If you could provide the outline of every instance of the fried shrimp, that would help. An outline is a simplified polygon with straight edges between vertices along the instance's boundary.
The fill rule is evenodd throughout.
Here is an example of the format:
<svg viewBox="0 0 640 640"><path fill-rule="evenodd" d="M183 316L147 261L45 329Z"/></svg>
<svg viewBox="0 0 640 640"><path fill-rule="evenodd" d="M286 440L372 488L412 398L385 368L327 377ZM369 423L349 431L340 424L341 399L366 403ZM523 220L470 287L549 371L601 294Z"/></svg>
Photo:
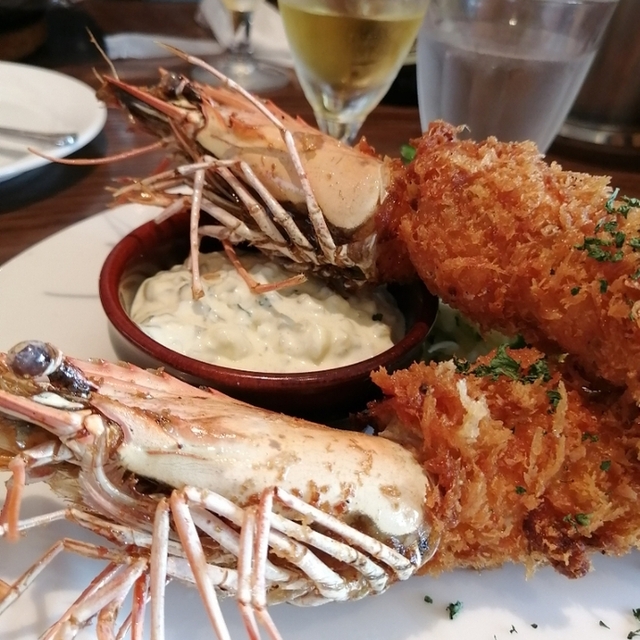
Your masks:
<svg viewBox="0 0 640 640"><path fill-rule="evenodd" d="M388 398L378 404L371 403L369 415L388 437L410 447L440 491L430 496L430 507L441 530L440 547L423 572L432 574L460 567L480 569L496 567L508 562L521 563L530 571L540 564L548 564L569 577L582 577L591 567L589 554L597 551L613 555L624 554L640 543L640 515L636 506L640 489L640 466L638 462L640 427L635 420L637 408L624 402L609 390L582 390L581 381L562 365L554 365L534 349L509 349L502 347L472 365L458 361L416 365L391 375L379 370L373 377Z"/></svg>
<svg viewBox="0 0 640 640"><path fill-rule="evenodd" d="M400 238L421 278L433 292L481 326L482 330L497 329L509 335L522 335L526 341L546 352L571 352L591 377L601 377L617 386L628 386L637 400L640 396L638 367L640 352L640 201L621 197L611 190L607 178L563 171L557 164L546 164L533 143L502 143L493 138L483 142L458 141L453 126L435 122L424 137L416 141L417 151L414 162L397 176L392 189L394 205L392 211Z"/></svg>

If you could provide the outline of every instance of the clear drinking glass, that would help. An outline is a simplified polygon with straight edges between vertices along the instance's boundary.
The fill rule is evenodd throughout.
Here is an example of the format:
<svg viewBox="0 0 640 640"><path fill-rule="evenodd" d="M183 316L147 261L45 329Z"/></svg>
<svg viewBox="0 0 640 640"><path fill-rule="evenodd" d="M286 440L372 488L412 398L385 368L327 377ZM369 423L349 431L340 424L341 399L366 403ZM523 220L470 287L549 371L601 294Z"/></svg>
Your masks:
<svg viewBox="0 0 640 640"><path fill-rule="evenodd" d="M234 35L231 45L219 55L206 57L206 61L214 67L249 91L260 93L280 88L288 84L289 78L286 72L256 59L254 55L251 40L251 29L253 16L260 0L222 0L231 18ZM217 84L217 79L211 74L202 68L195 68L193 72L194 79L212 84Z"/></svg>
<svg viewBox="0 0 640 640"><path fill-rule="evenodd" d="M278 0L278 4L293 57L297 75L306 97L313 109L318 125L322 131L348 143L353 142L366 117L382 98L390 87L415 40L429 0Z"/></svg>
<svg viewBox="0 0 640 640"><path fill-rule="evenodd" d="M454 125L466 125L468 130L460 135L480 140L492 135L503 141L533 140L544 153L563 124L597 51L618 0L432 0L418 37L417 60L417 78L420 113L423 130L431 120L442 119Z"/></svg>

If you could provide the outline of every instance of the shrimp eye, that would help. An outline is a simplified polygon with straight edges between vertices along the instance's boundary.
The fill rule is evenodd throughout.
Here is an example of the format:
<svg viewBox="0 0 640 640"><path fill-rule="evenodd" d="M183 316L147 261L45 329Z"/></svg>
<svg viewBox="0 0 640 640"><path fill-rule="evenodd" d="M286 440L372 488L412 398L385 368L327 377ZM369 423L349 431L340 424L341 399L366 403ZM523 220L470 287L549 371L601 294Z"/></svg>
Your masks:
<svg viewBox="0 0 640 640"><path fill-rule="evenodd" d="M25 341L16 345L7 352L7 363L15 374L30 377L36 377L48 375L54 371L59 367L62 357L61 352L50 344L40 341Z"/></svg>

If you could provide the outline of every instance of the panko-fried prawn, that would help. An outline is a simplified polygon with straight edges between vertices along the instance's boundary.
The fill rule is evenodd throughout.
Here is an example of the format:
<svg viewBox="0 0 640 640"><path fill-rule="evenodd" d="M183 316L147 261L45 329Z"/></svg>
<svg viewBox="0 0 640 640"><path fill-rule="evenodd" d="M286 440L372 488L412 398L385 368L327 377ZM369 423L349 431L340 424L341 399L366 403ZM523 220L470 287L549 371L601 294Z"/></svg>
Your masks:
<svg viewBox="0 0 640 640"><path fill-rule="evenodd" d="M619 387L629 387L634 397L639 400L640 320L640 200L621 196L610 188L608 178L564 171L556 164L547 165L533 143L502 143L494 139L478 142L457 140L455 127L435 122L421 139L416 141L416 158L405 172L397 173L392 190L394 200L390 212L411 261L430 290L486 330L498 330L512 336L519 334L545 352L570 353L592 379L600 377Z"/></svg>
<svg viewBox="0 0 640 640"><path fill-rule="evenodd" d="M428 496L428 503L441 536L437 554L421 571L431 574L460 567L486 569L514 562L525 564L529 571L542 564L549 564L568 577L582 577L592 568L589 556L595 552L617 555L627 553L640 544L640 515L636 506L640 489L640 426L637 407L620 399L621 392L585 387L585 381L565 364L556 364L534 349L499 349L471 364L464 361L412 365L409 369L389 374L380 370L372 376L387 398L371 405L369 415L387 437L400 438L414 453L439 490Z"/></svg>

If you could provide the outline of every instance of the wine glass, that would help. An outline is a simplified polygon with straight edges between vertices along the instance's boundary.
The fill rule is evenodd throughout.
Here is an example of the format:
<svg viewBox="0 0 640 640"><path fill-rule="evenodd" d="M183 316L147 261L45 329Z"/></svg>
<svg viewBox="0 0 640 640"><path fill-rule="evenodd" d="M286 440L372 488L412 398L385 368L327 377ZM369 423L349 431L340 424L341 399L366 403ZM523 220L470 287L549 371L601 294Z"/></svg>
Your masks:
<svg viewBox="0 0 640 640"><path fill-rule="evenodd" d="M288 84L289 78L286 72L256 59L251 42L251 29L254 14L261 0L222 0L222 5L215 3L209 3L209 9L214 12L213 15L205 15L205 19L211 24L221 23L230 25L233 30L234 37L230 45L220 54L206 57L206 61L225 75L236 82L246 90L258 93L278 89ZM194 79L214 85L219 82L211 73L201 68L195 68L192 74ZM219 12L226 10L226 14Z"/></svg>
<svg viewBox="0 0 640 640"><path fill-rule="evenodd" d="M386 93L396 76L414 42L430 0L277 0L298 78L306 97L313 109L319 128L324 132L349 144L354 142L365 119Z"/></svg>

